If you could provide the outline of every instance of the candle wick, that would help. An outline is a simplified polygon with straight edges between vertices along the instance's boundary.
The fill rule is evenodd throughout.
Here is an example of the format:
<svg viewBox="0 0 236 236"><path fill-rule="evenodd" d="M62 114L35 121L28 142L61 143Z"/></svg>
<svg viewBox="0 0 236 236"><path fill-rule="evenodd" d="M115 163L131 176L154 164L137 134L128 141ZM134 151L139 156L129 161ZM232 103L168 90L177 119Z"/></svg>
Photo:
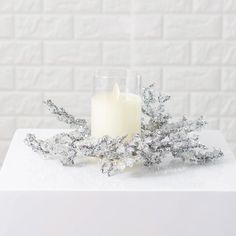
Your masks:
<svg viewBox="0 0 236 236"><path fill-rule="evenodd" d="M114 98L118 100L120 96L120 91L119 86L116 82L113 87L113 91L112 92Z"/></svg>

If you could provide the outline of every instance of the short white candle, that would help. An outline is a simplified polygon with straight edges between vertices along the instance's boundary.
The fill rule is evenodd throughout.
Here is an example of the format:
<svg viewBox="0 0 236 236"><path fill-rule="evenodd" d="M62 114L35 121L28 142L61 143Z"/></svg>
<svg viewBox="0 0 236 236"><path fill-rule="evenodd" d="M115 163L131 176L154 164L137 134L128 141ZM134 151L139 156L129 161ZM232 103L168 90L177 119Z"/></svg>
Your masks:
<svg viewBox="0 0 236 236"><path fill-rule="evenodd" d="M135 133L140 133L141 125L141 97L137 95L129 93L120 93L119 85L115 84L112 91L98 94L92 97L91 106L91 135L94 137L101 137L107 135L114 137L122 136L127 135L130 139Z"/></svg>

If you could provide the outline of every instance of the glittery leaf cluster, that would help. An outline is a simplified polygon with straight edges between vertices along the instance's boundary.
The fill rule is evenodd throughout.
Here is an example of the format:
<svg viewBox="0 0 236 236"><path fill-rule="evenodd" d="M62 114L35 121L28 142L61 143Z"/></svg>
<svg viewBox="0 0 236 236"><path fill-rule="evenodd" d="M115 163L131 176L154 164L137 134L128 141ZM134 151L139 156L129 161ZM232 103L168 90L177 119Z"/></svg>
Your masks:
<svg viewBox="0 0 236 236"><path fill-rule="evenodd" d="M59 159L63 165L72 166L78 165L80 162L92 157L96 157L101 162L101 171L109 176L117 172L120 172L135 165L151 168L155 168L169 160L178 159L183 162L200 164L204 164L223 156L222 150L210 150L204 145L199 142L199 136L193 131L198 131L207 124L202 117L196 120L191 121L184 117L178 121L173 121L170 115L166 110L166 103L170 98L170 96L162 95L156 91L153 84L143 90L143 96L141 134L134 135L132 139L127 141L126 137L121 137L113 138L106 136L96 139L90 136L90 129L88 123L85 119L76 119L74 116L67 113L64 108L59 108L50 100L45 102L49 109L59 120L64 122L75 130L67 133L60 133L46 140L37 139L34 134L28 134L24 142L33 149L32 150L40 154L46 159Z"/></svg>

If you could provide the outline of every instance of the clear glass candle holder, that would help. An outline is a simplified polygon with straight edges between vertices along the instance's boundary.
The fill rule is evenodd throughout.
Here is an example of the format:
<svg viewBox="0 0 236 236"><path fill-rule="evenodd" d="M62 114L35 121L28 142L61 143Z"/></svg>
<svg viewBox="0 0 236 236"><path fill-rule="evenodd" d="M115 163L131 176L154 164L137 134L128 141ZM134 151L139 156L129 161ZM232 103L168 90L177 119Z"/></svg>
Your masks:
<svg viewBox="0 0 236 236"><path fill-rule="evenodd" d="M112 90L114 85L118 84L119 88L122 93L130 93L140 95L141 91L141 76L136 74L129 70L125 71L127 72L121 71L116 71L112 72L108 71L97 71L94 76L93 81L93 94L97 94L97 93L110 91Z"/></svg>
<svg viewBox="0 0 236 236"><path fill-rule="evenodd" d="M93 96L91 100L91 136L98 138L107 135L114 138L117 137L125 136L129 139L137 133L140 133L141 127L141 98L140 94L141 90L141 76L135 76L129 71L126 76L108 75L104 75L98 72L94 77L93 86Z"/></svg>

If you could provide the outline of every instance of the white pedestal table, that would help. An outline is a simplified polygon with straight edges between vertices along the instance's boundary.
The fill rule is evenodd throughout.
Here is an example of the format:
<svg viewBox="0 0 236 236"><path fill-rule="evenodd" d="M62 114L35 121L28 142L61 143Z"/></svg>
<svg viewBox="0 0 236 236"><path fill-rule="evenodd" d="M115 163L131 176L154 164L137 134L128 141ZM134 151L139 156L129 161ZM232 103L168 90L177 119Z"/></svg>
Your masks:
<svg viewBox="0 0 236 236"><path fill-rule="evenodd" d="M34 133L40 138L47 138L63 130L21 130L16 131L2 168L0 172L0 236L7 236L89 236L144 236L148 235L163 236L236 236L236 161L220 131L204 131L201 135L202 142L222 149L225 155L222 159L210 164L203 166L182 165L182 163L171 163L169 168L162 168L157 172L148 171L144 169L133 169L111 177L101 174L99 167L96 163L88 163L78 167L65 167L55 160L44 160L23 143L26 133Z"/></svg>

